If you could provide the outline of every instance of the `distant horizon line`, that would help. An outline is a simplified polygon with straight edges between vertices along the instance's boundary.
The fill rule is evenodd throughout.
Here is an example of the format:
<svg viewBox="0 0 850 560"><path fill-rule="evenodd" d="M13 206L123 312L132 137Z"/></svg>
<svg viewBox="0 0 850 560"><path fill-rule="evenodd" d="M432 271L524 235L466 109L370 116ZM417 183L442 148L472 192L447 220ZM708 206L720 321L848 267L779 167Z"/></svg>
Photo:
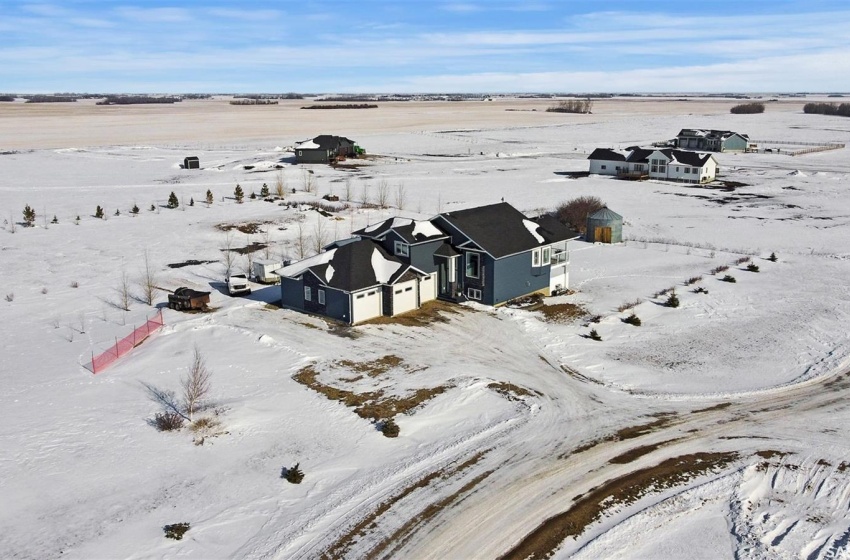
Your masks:
<svg viewBox="0 0 850 560"><path fill-rule="evenodd" d="M0 96L23 98L37 96L51 97L72 96L91 98L118 96L184 96L188 97L209 96L290 96L313 97L329 96L350 97L395 97L442 96L486 97L490 96L511 97L530 97L537 96L560 97L581 97L600 98L622 96L676 96L709 97L762 96L789 96L796 97L810 95L850 96L850 91L745 91L733 92L664 91L580 92L582 93L547 91L486 92L447 91L443 92L363 92L353 93L331 92L305 92L291 91L281 92L259 91L229 92L150 92L105 92L53 91L51 92L0 92Z"/></svg>

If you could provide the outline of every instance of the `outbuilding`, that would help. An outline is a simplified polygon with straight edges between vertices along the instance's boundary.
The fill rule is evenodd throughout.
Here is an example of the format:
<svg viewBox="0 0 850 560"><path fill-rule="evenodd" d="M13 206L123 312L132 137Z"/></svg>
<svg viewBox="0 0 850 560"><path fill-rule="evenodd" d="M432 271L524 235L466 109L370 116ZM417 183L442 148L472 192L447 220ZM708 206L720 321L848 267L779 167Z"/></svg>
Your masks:
<svg viewBox="0 0 850 560"><path fill-rule="evenodd" d="M184 163L183 165L184 169L200 169L199 157L195 156L184 157Z"/></svg>
<svg viewBox="0 0 850 560"><path fill-rule="evenodd" d="M622 231L623 217L605 206L599 210L588 216L585 240L592 243L598 242L603 243L618 243L622 242Z"/></svg>

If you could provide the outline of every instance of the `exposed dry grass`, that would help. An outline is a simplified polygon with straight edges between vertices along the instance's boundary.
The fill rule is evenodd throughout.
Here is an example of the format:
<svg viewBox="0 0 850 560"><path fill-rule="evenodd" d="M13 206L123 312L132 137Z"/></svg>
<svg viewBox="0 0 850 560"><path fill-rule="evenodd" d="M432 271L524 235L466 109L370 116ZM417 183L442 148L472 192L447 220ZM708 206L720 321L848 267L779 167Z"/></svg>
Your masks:
<svg viewBox="0 0 850 560"><path fill-rule="evenodd" d="M611 459L609 462L613 464L625 464L630 463L643 456L653 452L658 449L677 440L677 438L665 441L638 447L629 450Z"/></svg>
<svg viewBox="0 0 850 560"><path fill-rule="evenodd" d="M330 400L336 400L350 407L354 407L354 412L364 418L376 420L391 418L398 414L406 413L449 389L453 385L447 384L431 388L425 388L419 389L406 396L385 396L383 389L359 393L323 383L318 379L318 372L314 366L307 366L298 371L293 378L298 382L323 395Z"/></svg>
<svg viewBox="0 0 850 560"><path fill-rule="evenodd" d="M223 223L215 226L218 230L226 232L235 229L242 233L250 235L251 234L257 234L261 232L261 223L257 222L246 222L248 223L234 224Z"/></svg>
<svg viewBox="0 0 850 560"><path fill-rule="evenodd" d="M656 415L657 419L651 422L645 424L634 426L624 428L615 433L612 440L619 441L636 438L661 428L668 426L676 416L674 413L660 413Z"/></svg>
<svg viewBox="0 0 850 560"><path fill-rule="evenodd" d="M542 314L546 321L552 323L570 323L588 315L587 309L579 305L570 303L562 303L558 304L544 305L538 309Z"/></svg>
<svg viewBox="0 0 850 560"><path fill-rule="evenodd" d="M387 355L380 358L365 362L356 362L349 360L341 360L335 363L339 366L346 368L358 373L366 374L372 378L387 372L391 369L401 367L404 362L402 358L394 355Z"/></svg>
<svg viewBox="0 0 850 560"><path fill-rule="evenodd" d="M398 325L410 327L423 326L438 322L444 323L450 321L446 314L458 315L462 312L459 306L438 300L434 300L423 304L419 309L400 315L393 317L382 316L366 321L361 324L368 325Z"/></svg>
<svg viewBox="0 0 850 560"><path fill-rule="evenodd" d="M509 400L515 401L524 400L521 398L525 397L542 396L542 393L533 390L518 386L512 383L504 382L491 382L487 387L495 391Z"/></svg>
<svg viewBox="0 0 850 560"><path fill-rule="evenodd" d="M623 312L627 310L632 309L642 303L642 299L637 299L630 302L623 303L617 308L619 312Z"/></svg>
<svg viewBox="0 0 850 560"><path fill-rule="evenodd" d="M698 453L669 459L655 466L642 469L607 482L576 501L569 510L546 520L513 548L503 555L503 559L547 558L566 538L580 536L588 526L599 519L607 509L631 504L648 493L683 484L701 475L720 470L739 457L734 453Z"/></svg>
<svg viewBox="0 0 850 560"><path fill-rule="evenodd" d="M731 402L724 402L713 406L705 408L694 410L693 409L692 414L694 414L718 410L722 410L731 406Z"/></svg>

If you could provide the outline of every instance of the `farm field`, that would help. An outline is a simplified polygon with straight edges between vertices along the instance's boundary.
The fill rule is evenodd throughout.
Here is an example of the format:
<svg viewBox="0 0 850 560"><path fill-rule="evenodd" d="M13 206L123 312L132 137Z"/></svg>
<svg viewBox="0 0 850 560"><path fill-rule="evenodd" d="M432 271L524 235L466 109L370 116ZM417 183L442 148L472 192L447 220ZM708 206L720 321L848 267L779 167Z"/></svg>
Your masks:
<svg viewBox="0 0 850 560"><path fill-rule="evenodd" d="M552 100L495 98L491 101L385 103L376 109L303 111L304 99L257 107L230 106L224 97L162 106L101 107L91 102L39 105L0 103L0 317L0 495L0 547L5 558L541 558L850 558L850 446L845 433L850 414L850 160L847 148L795 157L783 153L717 154L722 182L707 187L580 176L593 149L650 145L689 127L737 130L753 139L849 143L850 120L802 113L803 98L782 98L757 115L730 115L735 99L681 97L596 99L591 115L545 113ZM347 328L279 307L280 287L254 284L250 296L229 298L224 285L226 249L258 247L252 258L298 259L300 238L308 256L321 238L337 239L396 214L416 218L505 200L529 215L552 210L561 202L583 195L597 196L625 219L622 245L570 242L570 294L546 299L542 308L434 305L415 316ZM160 433L152 424L191 367L196 348L212 374L204 426ZM367 150L367 158L333 166L294 164L293 143L322 133L346 135ZM161 310L165 327L108 368L94 376L87 366L98 355ZM182 286L212 293L209 312L188 313L167 309L167 292ZM141 301L146 260L160 289L152 306ZM249 195L281 183L284 200L267 202ZM164 538L163 526L190 523L182 541ZM401 429L398 438L385 438L377 427L391 416ZM310 205L329 193L341 197L323 214ZM296 463L306 475L298 486L281 478ZM25 205L36 211L34 228L21 225ZM181 169L185 156L199 156L201 170ZM375 207L382 184L389 190L388 208ZM677 309L663 305L672 287L682 303ZM633 312L642 319L639 328L622 321ZM233 197L237 183L247 195L241 205ZM238 253L232 265L244 268L250 259ZM181 204L166 208L172 191Z"/></svg>

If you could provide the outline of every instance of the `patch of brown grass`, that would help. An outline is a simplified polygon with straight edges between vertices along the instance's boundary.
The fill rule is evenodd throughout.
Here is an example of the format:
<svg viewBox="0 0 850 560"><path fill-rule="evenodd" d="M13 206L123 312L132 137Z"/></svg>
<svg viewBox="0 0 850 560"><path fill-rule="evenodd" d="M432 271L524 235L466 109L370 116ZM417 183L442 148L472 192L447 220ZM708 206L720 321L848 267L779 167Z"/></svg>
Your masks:
<svg viewBox="0 0 850 560"><path fill-rule="evenodd" d="M673 442L678 441L678 439L672 439L661 442L638 447L629 450L611 459L609 462L613 464L625 464L630 463L641 457L650 453L664 446Z"/></svg>
<svg viewBox="0 0 850 560"><path fill-rule="evenodd" d="M552 323L570 323L588 315L587 309L579 305L570 303L562 303L558 304L544 305L537 310L542 313L545 321Z"/></svg>
<svg viewBox="0 0 850 560"><path fill-rule="evenodd" d="M261 232L261 223L257 222L246 222L248 223L236 224L226 224L228 223L217 224L215 227L221 231L227 232L235 229L242 233L250 235L251 234L256 234Z"/></svg>
<svg viewBox="0 0 850 560"><path fill-rule="evenodd" d="M675 413L659 413L654 421L645 424L623 428L615 433L613 439L618 441L636 438L649 433L655 430L668 426L676 416Z"/></svg>
<svg viewBox="0 0 850 560"><path fill-rule="evenodd" d="M738 458L737 453L696 453L668 459L657 465L636 471L619 478L608 481L577 500L569 510L546 520L513 548L503 555L502 559L521 559L546 558L567 538L580 536L588 526L599 519L607 509L630 504L649 493L680 485L709 472L716 472Z"/></svg>
<svg viewBox="0 0 850 560"><path fill-rule="evenodd" d="M460 306L437 300L424 303L419 309L392 317L382 316L360 323L363 325L399 325L409 327L417 327L426 326L433 323L445 323L450 321L446 314L458 315L462 312Z"/></svg>
<svg viewBox="0 0 850 560"><path fill-rule="evenodd" d="M322 383L318 378L318 373L314 366L306 366L293 376L294 380L323 395L330 400L341 402L349 407L354 407L354 412L363 418L377 420L391 418L398 414L403 414L408 412L452 387L448 384L436 387L419 389L406 396L384 396L384 390L379 390L360 393Z"/></svg>
<svg viewBox="0 0 850 560"><path fill-rule="evenodd" d="M709 407L695 410L692 411L692 414L707 412L718 410L722 410L728 408L732 404L729 402L720 403Z"/></svg>
<svg viewBox="0 0 850 560"><path fill-rule="evenodd" d="M391 369L400 367L404 362L402 358L394 355L387 355L380 358L365 362L356 362L349 360L341 360L335 363L339 366L344 367L358 373L366 374L372 378L387 372Z"/></svg>
<svg viewBox="0 0 850 560"><path fill-rule="evenodd" d="M542 396L542 393L507 382L493 382L487 385L487 388L493 390L509 400L514 401L523 400L522 397Z"/></svg>

